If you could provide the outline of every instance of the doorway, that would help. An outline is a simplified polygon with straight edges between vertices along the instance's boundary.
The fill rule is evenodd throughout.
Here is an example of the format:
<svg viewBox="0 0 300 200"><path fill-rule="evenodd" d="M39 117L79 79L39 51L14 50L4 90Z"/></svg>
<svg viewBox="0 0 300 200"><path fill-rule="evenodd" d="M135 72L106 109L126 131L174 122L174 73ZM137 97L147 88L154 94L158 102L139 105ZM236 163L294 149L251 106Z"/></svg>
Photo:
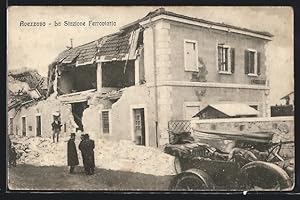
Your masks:
<svg viewBox="0 0 300 200"><path fill-rule="evenodd" d="M78 130L83 131L84 131L84 129L82 121L83 111L87 108L88 108L87 100L83 102L71 103L73 118L74 116L74 120L78 127L77 126L76 131Z"/></svg>
<svg viewBox="0 0 300 200"><path fill-rule="evenodd" d="M22 127L21 125L22 129L22 136L26 136L26 117L22 117L21 121L22 119Z"/></svg>
<svg viewBox="0 0 300 200"><path fill-rule="evenodd" d="M137 109L133 109L133 117L134 135L135 143L138 145L144 145L144 147L146 143L144 142L146 141L145 134L145 123L144 108L141 108Z"/></svg>
<svg viewBox="0 0 300 200"><path fill-rule="evenodd" d="M38 115L36 117L36 136L40 137L41 135L41 117L42 116Z"/></svg>

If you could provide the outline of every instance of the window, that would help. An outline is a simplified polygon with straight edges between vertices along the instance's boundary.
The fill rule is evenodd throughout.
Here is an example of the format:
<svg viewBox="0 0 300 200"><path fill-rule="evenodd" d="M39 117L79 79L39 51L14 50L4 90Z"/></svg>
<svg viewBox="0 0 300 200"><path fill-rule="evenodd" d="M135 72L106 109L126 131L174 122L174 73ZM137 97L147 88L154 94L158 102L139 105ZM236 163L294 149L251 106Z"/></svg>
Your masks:
<svg viewBox="0 0 300 200"><path fill-rule="evenodd" d="M198 71L198 50L197 41L188 40L184 40L184 61L185 71Z"/></svg>
<svg viewBox="0 0 300 200"><path fill-rule="evenodd" d="M255 76L260 75L260 55L257 51L252 49L249 49L245 51L245 74L248 74L250 76Z"/></svg>
<svg viewBox="0 0 300 200"><path fill-rule="evenodd" d="M219 73L223 73L228 74L234 73L234 49L229 47L229 46L222 44L218 44L217 49L217 55L218 69Z"/></svg>
<svg viewBox="0 0 300 200"><path fill-rule="evenodd" d="M110 129L109 124L109 111L102 111L102 128L103 134L109 134L109 127Z"/></svg>

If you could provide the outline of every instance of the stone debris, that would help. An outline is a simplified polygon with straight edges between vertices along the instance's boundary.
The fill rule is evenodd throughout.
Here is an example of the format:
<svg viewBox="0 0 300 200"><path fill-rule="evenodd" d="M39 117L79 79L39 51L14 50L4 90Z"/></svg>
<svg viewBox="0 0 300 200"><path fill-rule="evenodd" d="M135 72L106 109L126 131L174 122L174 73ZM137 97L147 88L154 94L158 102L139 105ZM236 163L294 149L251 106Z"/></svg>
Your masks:
<svg viewBox="0 0 300 200"><path fill-rule="evenodd" d="M132 142L123 140L119 141L112 141L105 139L95 140L95 161L96 167L104 169L126 171L155 175L157 176L172 175L176 174L174 166L174 157L163 152L157 148L141 146L136 145ZM67 166L67 142L69 138L65 137L60 139L59 143L53 143L51 138L31 137L20 137L16 136L11 139L13 145L16 149L19 164L29 164L37 166ZM82 164L81 152L77 149L80 165ZM79 136L76 140L76 144L77 148L80 141Z"/></svg>

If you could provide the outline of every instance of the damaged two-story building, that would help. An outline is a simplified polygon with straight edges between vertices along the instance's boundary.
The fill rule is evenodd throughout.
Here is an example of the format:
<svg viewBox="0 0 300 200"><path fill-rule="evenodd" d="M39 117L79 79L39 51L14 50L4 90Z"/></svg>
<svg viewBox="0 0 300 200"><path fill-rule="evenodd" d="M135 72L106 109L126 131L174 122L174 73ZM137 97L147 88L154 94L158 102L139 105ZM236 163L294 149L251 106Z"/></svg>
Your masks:
<svg viewBox="0 0 300 200"><path fill-rule="evenodd" d="M48 80L48 98L43 103L43 108L36 107L35 112L52 120L50 109L61 113L61 118L67 132L69 127L76 127L90 134L94 139L103 137L115 140L123 139L132 141L139 145L154 146L159 146L169 142L168 122L172 120L189 120L203 108L209 104L222 103L228 104L237 102L245 104L256 109L261 117L270 116L268 75L269 71L266 61L266 44L271 40L272 34L265 32L261 32L224 24L194 18L167 11L162 8L149 13L145 17L120 28L119 32L101 38L92 42L63 51L49 67ZM49 119L43 126L45 132L51 132ZM53 106L46 104L49 100L57 102Z"/></svg>

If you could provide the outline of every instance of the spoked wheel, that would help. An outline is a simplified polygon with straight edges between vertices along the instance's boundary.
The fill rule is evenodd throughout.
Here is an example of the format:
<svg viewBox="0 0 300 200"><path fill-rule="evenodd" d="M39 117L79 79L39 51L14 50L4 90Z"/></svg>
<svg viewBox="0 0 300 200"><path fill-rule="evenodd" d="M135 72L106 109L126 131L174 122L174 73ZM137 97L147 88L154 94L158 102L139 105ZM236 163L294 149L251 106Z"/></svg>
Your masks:
<svg viewBox="0 0 300 200"><path fill-rule="evenodd" d="M214 187L214 185L212 181L208 175L200 170L194 169L190 170L189 170L177 175L172 182L169 189L178 190L196 191L199 190L206 190L213 189Z"/></svg>
<svg viewBox="0 0 300 200"><path fill-rule="evenodd" d="M249 163L242 167L243 172L246 174L247 180L248 189L253 190L276 190L276 191L289 189L292 187L292 183L290 178L286 172L281 168L273 163L269 163L261 161L255 161Z"/></svg>

